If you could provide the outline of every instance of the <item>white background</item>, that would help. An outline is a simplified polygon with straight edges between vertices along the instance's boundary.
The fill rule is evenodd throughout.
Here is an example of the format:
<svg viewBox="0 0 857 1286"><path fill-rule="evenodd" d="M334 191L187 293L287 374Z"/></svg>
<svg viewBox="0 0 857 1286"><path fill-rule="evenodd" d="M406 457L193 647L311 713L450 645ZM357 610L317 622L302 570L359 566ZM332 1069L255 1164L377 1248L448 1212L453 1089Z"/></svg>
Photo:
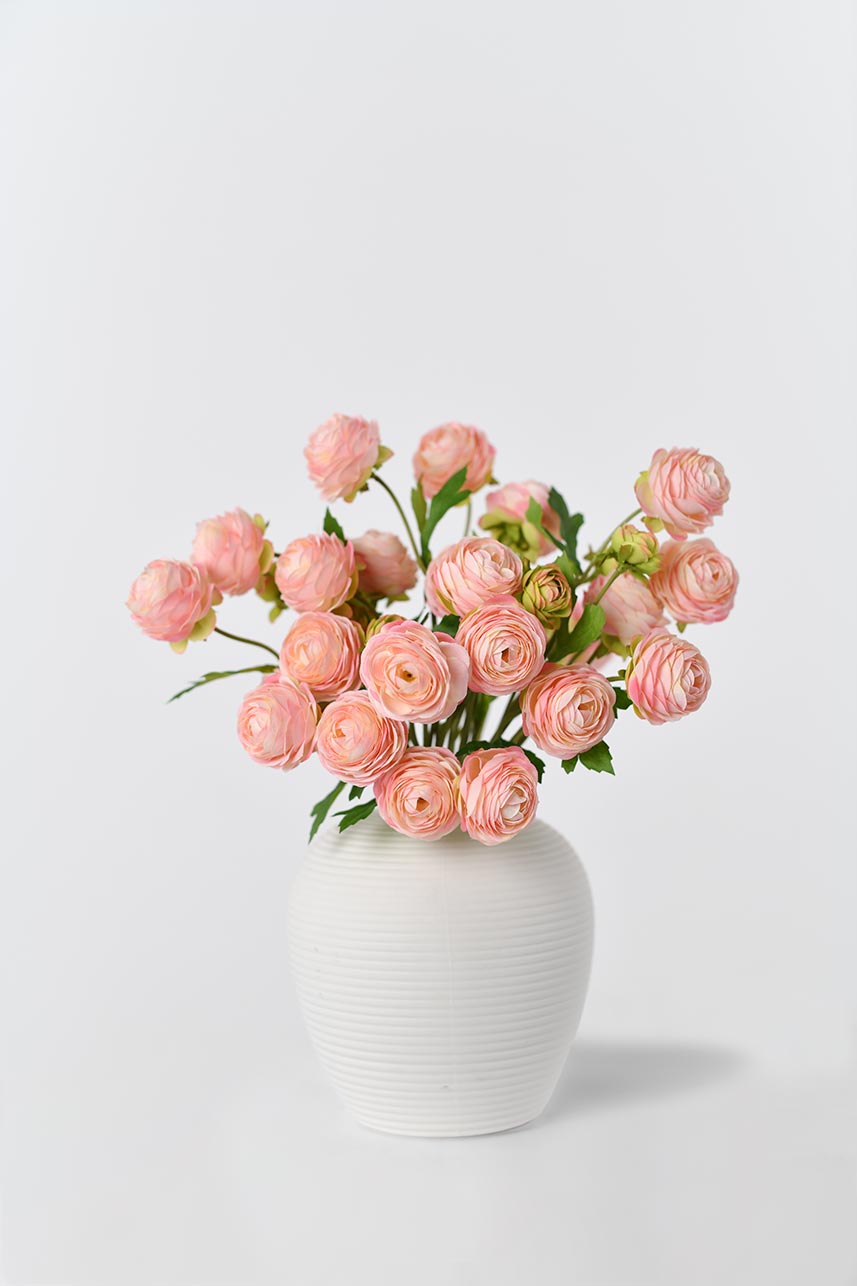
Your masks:
<svg viewBox="0 0 857 1286"><path fill-rule="evenodd" d="M546 1286L839 1286L857 1281L853 789L855 207L853 14L841 3L451 3L7 3L0 4L0 417L3 436L3 732L2 1263L6 1282L374 1286L531 1282ZM626 717L613 740L617 778L550 773L541 810L580 850L593 883L598 925L595 970L578 1046L546 1118L511 1136L434 1143L373 1137L348 1121L316 1071L287 974L284 914L312 803L327 787L316 765L287 778L252 765L233 734L240 678L167 706L164 698L202 671L251 660L220 638L178 657L135 631L122 605L131 579L151 557L187 556L196 520L239 504L268 516L277 546L318 526L322 509L303 473L305 436L335 409L375 417L397 455L384 472L404 491L417 435L450 417L480 424L497 445L500 479L541 478L559 484L597 542L633 505L632 482L658 445L698 445L724 460L734 495L713 533L743 578L733 618L694 635L713 666L711 699L691 721L655 730ZM351 534L394 521L385 496L370 495L339 511ZM280 638L256 599L227 604L221 623Z"/></svg>

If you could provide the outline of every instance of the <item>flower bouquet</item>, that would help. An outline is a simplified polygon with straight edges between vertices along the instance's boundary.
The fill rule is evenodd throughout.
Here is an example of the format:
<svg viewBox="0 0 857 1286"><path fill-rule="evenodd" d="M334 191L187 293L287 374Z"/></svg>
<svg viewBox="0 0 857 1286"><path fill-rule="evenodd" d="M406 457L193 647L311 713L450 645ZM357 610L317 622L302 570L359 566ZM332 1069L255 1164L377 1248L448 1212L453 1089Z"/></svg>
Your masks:
<svg viewBox="0 0 857 1286"><path fill-rule="evenodd" d="M738 579L733 563L701 534L722 511L730 490L720 462L693 449L658 450L635 484L637 507L599 544L579 553L582 513L573 512L560 492L536 481L509 483L487 493L485 512L472 527L472 496L494 480L495 450L480 429L452 422L424 434L414 455L410 515L380 472L392 452L381 443L376 422L336 414L311 434L305 452L309 475L326 502L352 502L372 485L384 489L398 512L409 547L395 534L371 530L354 537L327 508L320 533L297 537L276 553L263 518L240 509L199 523L188 561L155 560L133 582L127 606L142 631L180 652L214 632L271 655L272 661L204 674L176 697L229 675L259 673L263 677L238 708L238 736L255 762L287 772L315 754L336 784L312 809L311 838L345 790L348 806L335 812L341 832L377 811L386 824L405 835L433 841L459 828L483 844L499 844L527 827L535 815L545 756L559 760L563 771L614 772L608 740L619 713L629 710L655 726L697 711L708 695L711 674L703 654L683 633L688 625L722 621L732 610ZM269 621L293 615L279 648L229 633L217 623L223 598L253 591L269 606ZM457 510L464 535L433 553L439 523ZM424 594L414 597L421 572Z"/></svg>

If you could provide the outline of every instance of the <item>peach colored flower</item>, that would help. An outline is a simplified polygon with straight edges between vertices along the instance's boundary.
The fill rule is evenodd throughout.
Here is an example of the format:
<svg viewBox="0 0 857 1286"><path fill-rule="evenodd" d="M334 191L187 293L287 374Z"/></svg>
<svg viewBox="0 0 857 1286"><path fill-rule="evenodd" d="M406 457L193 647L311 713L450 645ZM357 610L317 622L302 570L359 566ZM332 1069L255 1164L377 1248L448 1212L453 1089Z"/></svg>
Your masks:
<svg viewBox="0 0 857 1286"><path fill-rule="evenodd" d="M521 699L524 731L539 749L561 759L569 759L590 749L604 739L614 722L615 693L606 678L590 665L576 663L569 666L546 664L537 678L528 686Z"/></svg>
<svg viewBox="0 0 857 1286"><path fill-rule="evenodd" d="M414 474L421 483L425 496L429 498L435 495L448 480L463 468L467 469L463 488L474 493L490 480L496 450L481 430L455 422L450 422L425 433L421 439L413 459Z"/></svg>
<svg viewBox="0 0 857 1286"><path fill-rule="evenodd" d="M403 756L374 782L374 792L380 815L387 824L400 833L432 841L459 828L458 793L460 766L456 756L444 747L413 747L406 750Z"/></svg>
<svg viewBox="0 0 857 1286"><path fill-rule="evenodd" d="M394 534L371 529L353 541L357 560L359 576L359 589L370 596L380 596L392 599L400 598L417 583L417 565L399 538Z"/></svg>
<svg viewBox="0 0 857 1286"><path fill-rule="evenodd" d="M470 690L500 696L526 688L543 667L547 636L543 625L511 596L502 595L469 613L462 620L455 640L468 652L471 664Z"/></svg>
<svg viewBox="0 0 857 1286"><path fill-rule="evenodd" d="M662 547L662 568L652 577L651 584L653 592L675 620L686 623L711 623L724 620L730 614L737 590L739 577L732 561L719 551L710 539L702 538L687 542L669 541Z"/></svg>
<svg viewBox="0 0 857 1286"><path fill-rule="evenodd" d="M486 495L486 512L479 522L480 527L530 561L534 561L553 552L555 547L538 528L526 520L526 513L531 500L535 499L542 509L542 526L553 535L559 536L560 518L549 504L549 488L543 483L531 480L523 483L510 483Z"/></svg>
<svg viewBox="0 0 857 1286"><path fill-rule="evenodd" d="M132 584L126 604L136 624L151 638L177 645L183 644L192 636L203 637L214 628L215 619L212 607L214 589L204 572L194 564L175 560L155 560L150 562Z"/></svg>
<svg viewBox="0 0 857 1286"><path fill-rule="evenodd" d="M285 603L298 612L313 611L329 611L343 604L355 591L357 584L357 569L354 550L351 542L343 543L335 534L316 534L294 540L280 554L275 567L275 582Z"/></svg>
<svg viewBox="0 0 857 1286"><path fill-rule="evenodd" d="M463 616L499 594L516 595L521 589L523 566L519 556L504 545L490 537L467 537L445 548L430 562L425 581L425 598L430 611L437 617L452 613Z"/></svg>
<svg viewBox="0 0 857 1286"><path fill-rule="evenodd" d="M393 453L381 446L377 422L339 414L335 414L312 433L304 450L310 479L318 488L325 500L344 499L349 502L365 484L376 466Z"/></svg>
<svg viewBox="0 0 857 1286"><path fill-rule="evenodd" d="M317 701L327 701L359 685L359 666L362 641L361 630L350 619L324 612L306 612L297 617L283 641L280 653L281 670L295 681L305 683Z"/></svg>
<svg viewBox="0 0 857 1286"><path fill-rule="evenodd" d="M488 846L507 841L528 825L535 816L538 802L537 788L538 778L536 768L518 746L512 746L471 752L463 760L459 785L459 806L462 828L473 838Z"/></svg>
<svg viewBox="0 0 857 1286"><path fill-rule="evenodd" d="M676 720L697 710L706 699L710 686L710 673L707 661L696 646L687 640L674 636L665 629L654 629L640 640L634 651L626 684L627 691L638 713L650 723L657 725Z"/></svg>
<svg viewBox="0 0 857 1286"><path fill-rule="evenodd" d="M364 650L360 671L362 680L376 709L389 718L420 723L431 723L448 718L466 695L470 671L468 653L447 634L435 633L415 622L403 620L389 625L369 639Z"/></svg>
<svg viewBox="0 0 857 1286"><path fill-rule="evenodd" d="M661 448L654 453L649 469L641 474L635 486L636 497L645 514L662 521L669 534L679 540L702 531L721 513L730 493L730 484L721 465L717 460L694 449L674 448L668 451Z"/></svg>
<svg viewBox="0 0 857 1286"><path fill-rule="evenodd" d="M238 713L238 736L245 750L257 763L290 771L310 757L315 739L318 708L310 692L305 686L279 674L272 674L245 696Z"/></svg>
<svg viewBox="0 0 857 1286"><path fill-rule="evenodd" d="M648 584L630 573L624 573L615 580L600 600L600 604L605 614L604 634L618 640L626 647L636 638L649 630L665 623L665 617L658 601ZM603 575L594 579L587 588L584 596L585 602L590 603L597 599L607 581Z"/></svg>
<svg viewBox="0 0 857 1286"><path fill-rule="evenodd" d="M406 724L386 717L375 709L367 692L357 691L340 695L324 709L319 722L316 739L316 748L319 759L327 771L344 781L358 785L368 785L401 758L407 748L408 732Z"/></svg>
<svg viewBox="0 0 857 1286"><path fill-rule="evenodd" d="M263 527L242 509L238 508L230 512L198 523L191 554L192 561L202 568L209 580L224 594L239 595L252 590L272 559L271 543L265 540Z"/></svg>

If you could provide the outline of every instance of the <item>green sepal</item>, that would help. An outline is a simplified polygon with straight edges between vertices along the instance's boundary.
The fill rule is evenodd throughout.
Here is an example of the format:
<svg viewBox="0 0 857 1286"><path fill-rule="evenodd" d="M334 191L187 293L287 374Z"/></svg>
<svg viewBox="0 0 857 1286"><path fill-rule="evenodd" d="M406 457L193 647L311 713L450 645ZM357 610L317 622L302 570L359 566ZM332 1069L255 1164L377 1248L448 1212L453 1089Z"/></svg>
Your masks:
<svg viewBox="0 0 857 1286"><path fill-rule="evenodd" d="M460 616L453 614L448 614L435 624L434 631L448 634L454 638L460 625Z"/></svg>
<svg viewBox="0 0 857 1286"><path fill-rule="evenodd" d="M625 690L617 687L613 687L613 691L616 697L615 706L616 710L624 710L632 707L632 701Z"/></svg>
<svg viewBox="0 0 857 1286"><path fill-rule="evenodd" d="M562 760L561 764L563 771L567 774L572 773L576 768L579 756L575 756L568 759Z"/></svg>
<svg viewBox="0 0 857 1286"><path fill-rule="evenodd" d="M615 776L612 760L612 756L606 741L601 741L590 749L581 753L579 757L582 763L587 769L597 772L605 772Z"/></svg>

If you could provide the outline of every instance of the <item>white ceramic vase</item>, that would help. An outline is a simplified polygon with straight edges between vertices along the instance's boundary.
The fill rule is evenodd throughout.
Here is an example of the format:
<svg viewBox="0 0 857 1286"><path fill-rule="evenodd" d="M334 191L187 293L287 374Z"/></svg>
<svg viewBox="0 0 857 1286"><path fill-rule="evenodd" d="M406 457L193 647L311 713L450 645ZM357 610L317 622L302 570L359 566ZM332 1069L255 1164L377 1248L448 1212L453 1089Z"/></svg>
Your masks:
<svg viewBox="0 0 857 1286"><path fill-rule="evenodd" d="M397 1134L458 1137L519 1127L541 1113L555 1088L579 1021L587 989L593 938L592 902L586 874L570 845L551 826L537 820L509 842L485 848L459 832L432 843L408 838L395 833L375 815L341 834L331 827L315 837L293 887L289 920L291 960L303 1013L321 1063L348 1108L364 1125Z"/></svg>

